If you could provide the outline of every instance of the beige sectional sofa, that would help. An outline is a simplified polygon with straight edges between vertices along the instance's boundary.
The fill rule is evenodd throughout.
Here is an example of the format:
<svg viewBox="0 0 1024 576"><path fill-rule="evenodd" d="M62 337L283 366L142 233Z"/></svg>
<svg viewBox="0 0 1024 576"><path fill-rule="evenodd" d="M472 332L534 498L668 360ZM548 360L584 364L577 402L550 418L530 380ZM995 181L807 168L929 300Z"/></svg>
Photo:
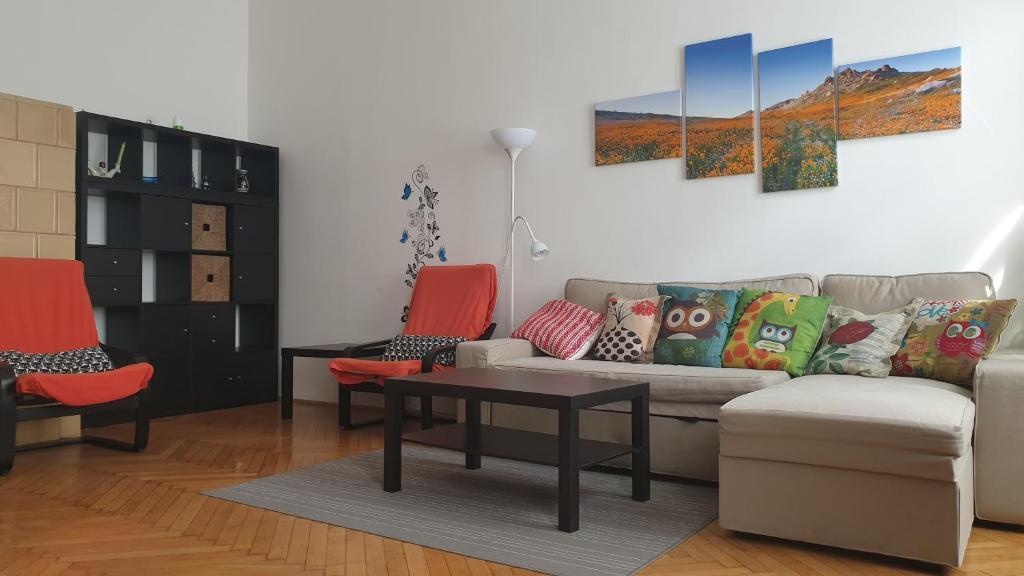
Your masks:
<svg viewBox="0 0 1024 576"><path fill-rule="evenodd" d="M1024 389L1024 357L997 357L983 361L975 377L975 390L926 379L817 375L791 379L785 372L647 364L629 364L590 360L565 361L545 356L524 340L502 339L461 344L457 351L458 367L485 367L526 372L570 372L619 379L651 382L651 470L665 474L720 482L720 524L726 528L959 566L977 507L978 517L1024 524L1024 496L1018 488L1024 467L1018 444L1024 441ZM992 280L984 273L966 272L895 277L829 275L820 284L814 276L802 274L719 283L695 282L625 283L586 279L568 280L564 298L600 312L610 291L630 297L655 295L657 283L718 288L759 288L808 295L831 295L835 303L871 314L897 308L914 299L994 298ZM629 406L609 405L583 415L580 434L594 439L629 441ZM555 433L556 415L543 410L497 404L486 407L484 417L493 425Z"/></svg>

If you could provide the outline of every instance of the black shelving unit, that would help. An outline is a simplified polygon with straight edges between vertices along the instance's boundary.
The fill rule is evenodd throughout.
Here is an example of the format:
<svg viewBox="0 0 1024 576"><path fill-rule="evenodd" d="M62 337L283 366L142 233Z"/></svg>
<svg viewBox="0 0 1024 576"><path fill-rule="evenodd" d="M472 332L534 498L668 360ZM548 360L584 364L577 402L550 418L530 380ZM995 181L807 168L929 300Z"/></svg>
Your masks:
<svg viewBox="0 0 1024 576"><path fill-rule="evenodd" d="M156 369L146 399L152 416L165 416L277 400L278 300L278 148L120 119L81 111L77 115L77 257L84 262L87 284L105 343L145 354ZM194 256L215 256L230 259L230 286L225 301L194 301L192 261ZM193 249L193 203L225 207L226 234L224 250ZM89 175L90 160L114 165L123 142L126 150L119 175L109 178ZM247 194L234 191L237 167L247 170L251 190ZM127 417L86 418L85 426L105 425ZM212 190L197 188L206 176ZM157 176L157 183L144 182L146 177Z"/></svg>

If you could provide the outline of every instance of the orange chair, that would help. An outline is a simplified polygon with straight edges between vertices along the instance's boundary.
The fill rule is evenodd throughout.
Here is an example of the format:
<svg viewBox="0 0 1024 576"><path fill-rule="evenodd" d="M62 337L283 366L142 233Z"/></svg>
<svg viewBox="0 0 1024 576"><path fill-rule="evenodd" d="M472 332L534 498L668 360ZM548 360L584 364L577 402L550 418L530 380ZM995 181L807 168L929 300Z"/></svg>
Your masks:
<svg viewBox="0 0 1024 576"><path fill-rule="evenodd" d="M430 266L420 269L410 302L408 318L403 335L463 337L467 340L489 339L496 327L491 321L497 297L497 285L495 267L489 264L459 266ZM378 423L382 420L353 424L351 418L351 395L353 391L376 393L383 393L383 382L386 378L453 368L434 363L438 355L455 349L454 345L434 348L417 360L385 361L368 358L380 356L392 339L385 339L349 347L337 358L330 363L330 370L339 383L339 425L346 430ZM423 429L430 429L433 423L432 396L421 396L421 420Z"/></svg>
<svg viewBox="0 0 1024 576"><path fill-rule="evenodd" d="M106 346L101 346L114 365L115 370L80 374L29 373L16 376L13 367L0 360L0 475L6 475L13 467L17 422L114 410L132 410L136 414L134 442L130 444L102 438L83 437L82 441L125 450L143 451L148 443L149 422L141 400L141 393L152 377L153 368L140 357ZM80 261L13 258L0 258L0 350L34 354L59 352L100 346L91 303L84 280L84 268Z"/></svg>

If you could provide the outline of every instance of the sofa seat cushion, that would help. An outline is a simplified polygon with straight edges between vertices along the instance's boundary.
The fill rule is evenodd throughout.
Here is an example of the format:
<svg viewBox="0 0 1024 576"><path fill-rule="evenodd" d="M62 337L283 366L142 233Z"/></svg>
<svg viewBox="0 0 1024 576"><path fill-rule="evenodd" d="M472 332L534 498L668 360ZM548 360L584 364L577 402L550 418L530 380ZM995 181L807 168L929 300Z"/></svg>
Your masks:
<svg viewBox="0 0 1024 576"><path fill-rule="evenodd" d="M971 445L975 410L969 391L952 384L924 379L892 377L882 379L848 375L814 375L806 376L734 399L722 407L720 414L720 454L728 456L800 463L950 481L958 479Z"/></svg>
<svg viewBox="0 0 1024 576"><path fill-rule="evenodd" d="M491 365L491 368L540 372L570 372L595 377L649 382L651 391L651 414L660 414L657 404L721 404L741 395L787 381L789 377L786 372L655 364L635 364L585 359L573 361L567 361L545 356L538 356L499 361Z"/></svg>

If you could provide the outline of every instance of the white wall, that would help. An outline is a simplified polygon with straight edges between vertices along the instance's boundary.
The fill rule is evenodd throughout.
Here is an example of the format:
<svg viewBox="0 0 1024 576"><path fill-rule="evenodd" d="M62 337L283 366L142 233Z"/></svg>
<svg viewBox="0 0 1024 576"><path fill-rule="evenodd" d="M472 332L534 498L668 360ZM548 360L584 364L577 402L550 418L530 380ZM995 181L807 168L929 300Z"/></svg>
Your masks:
<svg viewBox="0 0 1024 576"><path fill-rule="evenodd" d="M407 206L398 198L411 170L423 162L441 193L439 219L452 263L500 260L506 219L507 159L487 135L490 128L520 125L539 129L538 140L519 160L518 209L553 250L547 261L533 264L521 249L517 261L517 321L559 292L566 277L587 276L629 280L720 280L799 271L891 274L965 269L972 264L997 276L1003 295L1024 295L1020 222L985 258L978 257L992 228L1022 205L1024 48L1018 28L1024 17L1024 2L851 0L841 4L807 0L693 2L597 0L462 0L287 3L253 0L250 5L249 135L282 147L282 344L289 345L390 336L400 330L399 311L410 292L401 284L410 249L398 243ZM593 160L592 106L595 102L681 87L682 45L753 31L757 51L828 37L835 38L836 64L960 45L964 51L963 129L839 143L840 187L764 195L754 175L684 182L682 162L669 160L597 168ZM296 396L333 401L336 394L322 362L299 363Z"/></svg>
<svg viewBox="0 0 1024 576"><path fill-rule="evenodd" d="M241 139L247 136L248 8L247 0L180 0L160 2L128 0L0 0L0 52L3 56L0 92L58 102L93 112L170 126L174 115L179 113L187 129Z"/></svg>

